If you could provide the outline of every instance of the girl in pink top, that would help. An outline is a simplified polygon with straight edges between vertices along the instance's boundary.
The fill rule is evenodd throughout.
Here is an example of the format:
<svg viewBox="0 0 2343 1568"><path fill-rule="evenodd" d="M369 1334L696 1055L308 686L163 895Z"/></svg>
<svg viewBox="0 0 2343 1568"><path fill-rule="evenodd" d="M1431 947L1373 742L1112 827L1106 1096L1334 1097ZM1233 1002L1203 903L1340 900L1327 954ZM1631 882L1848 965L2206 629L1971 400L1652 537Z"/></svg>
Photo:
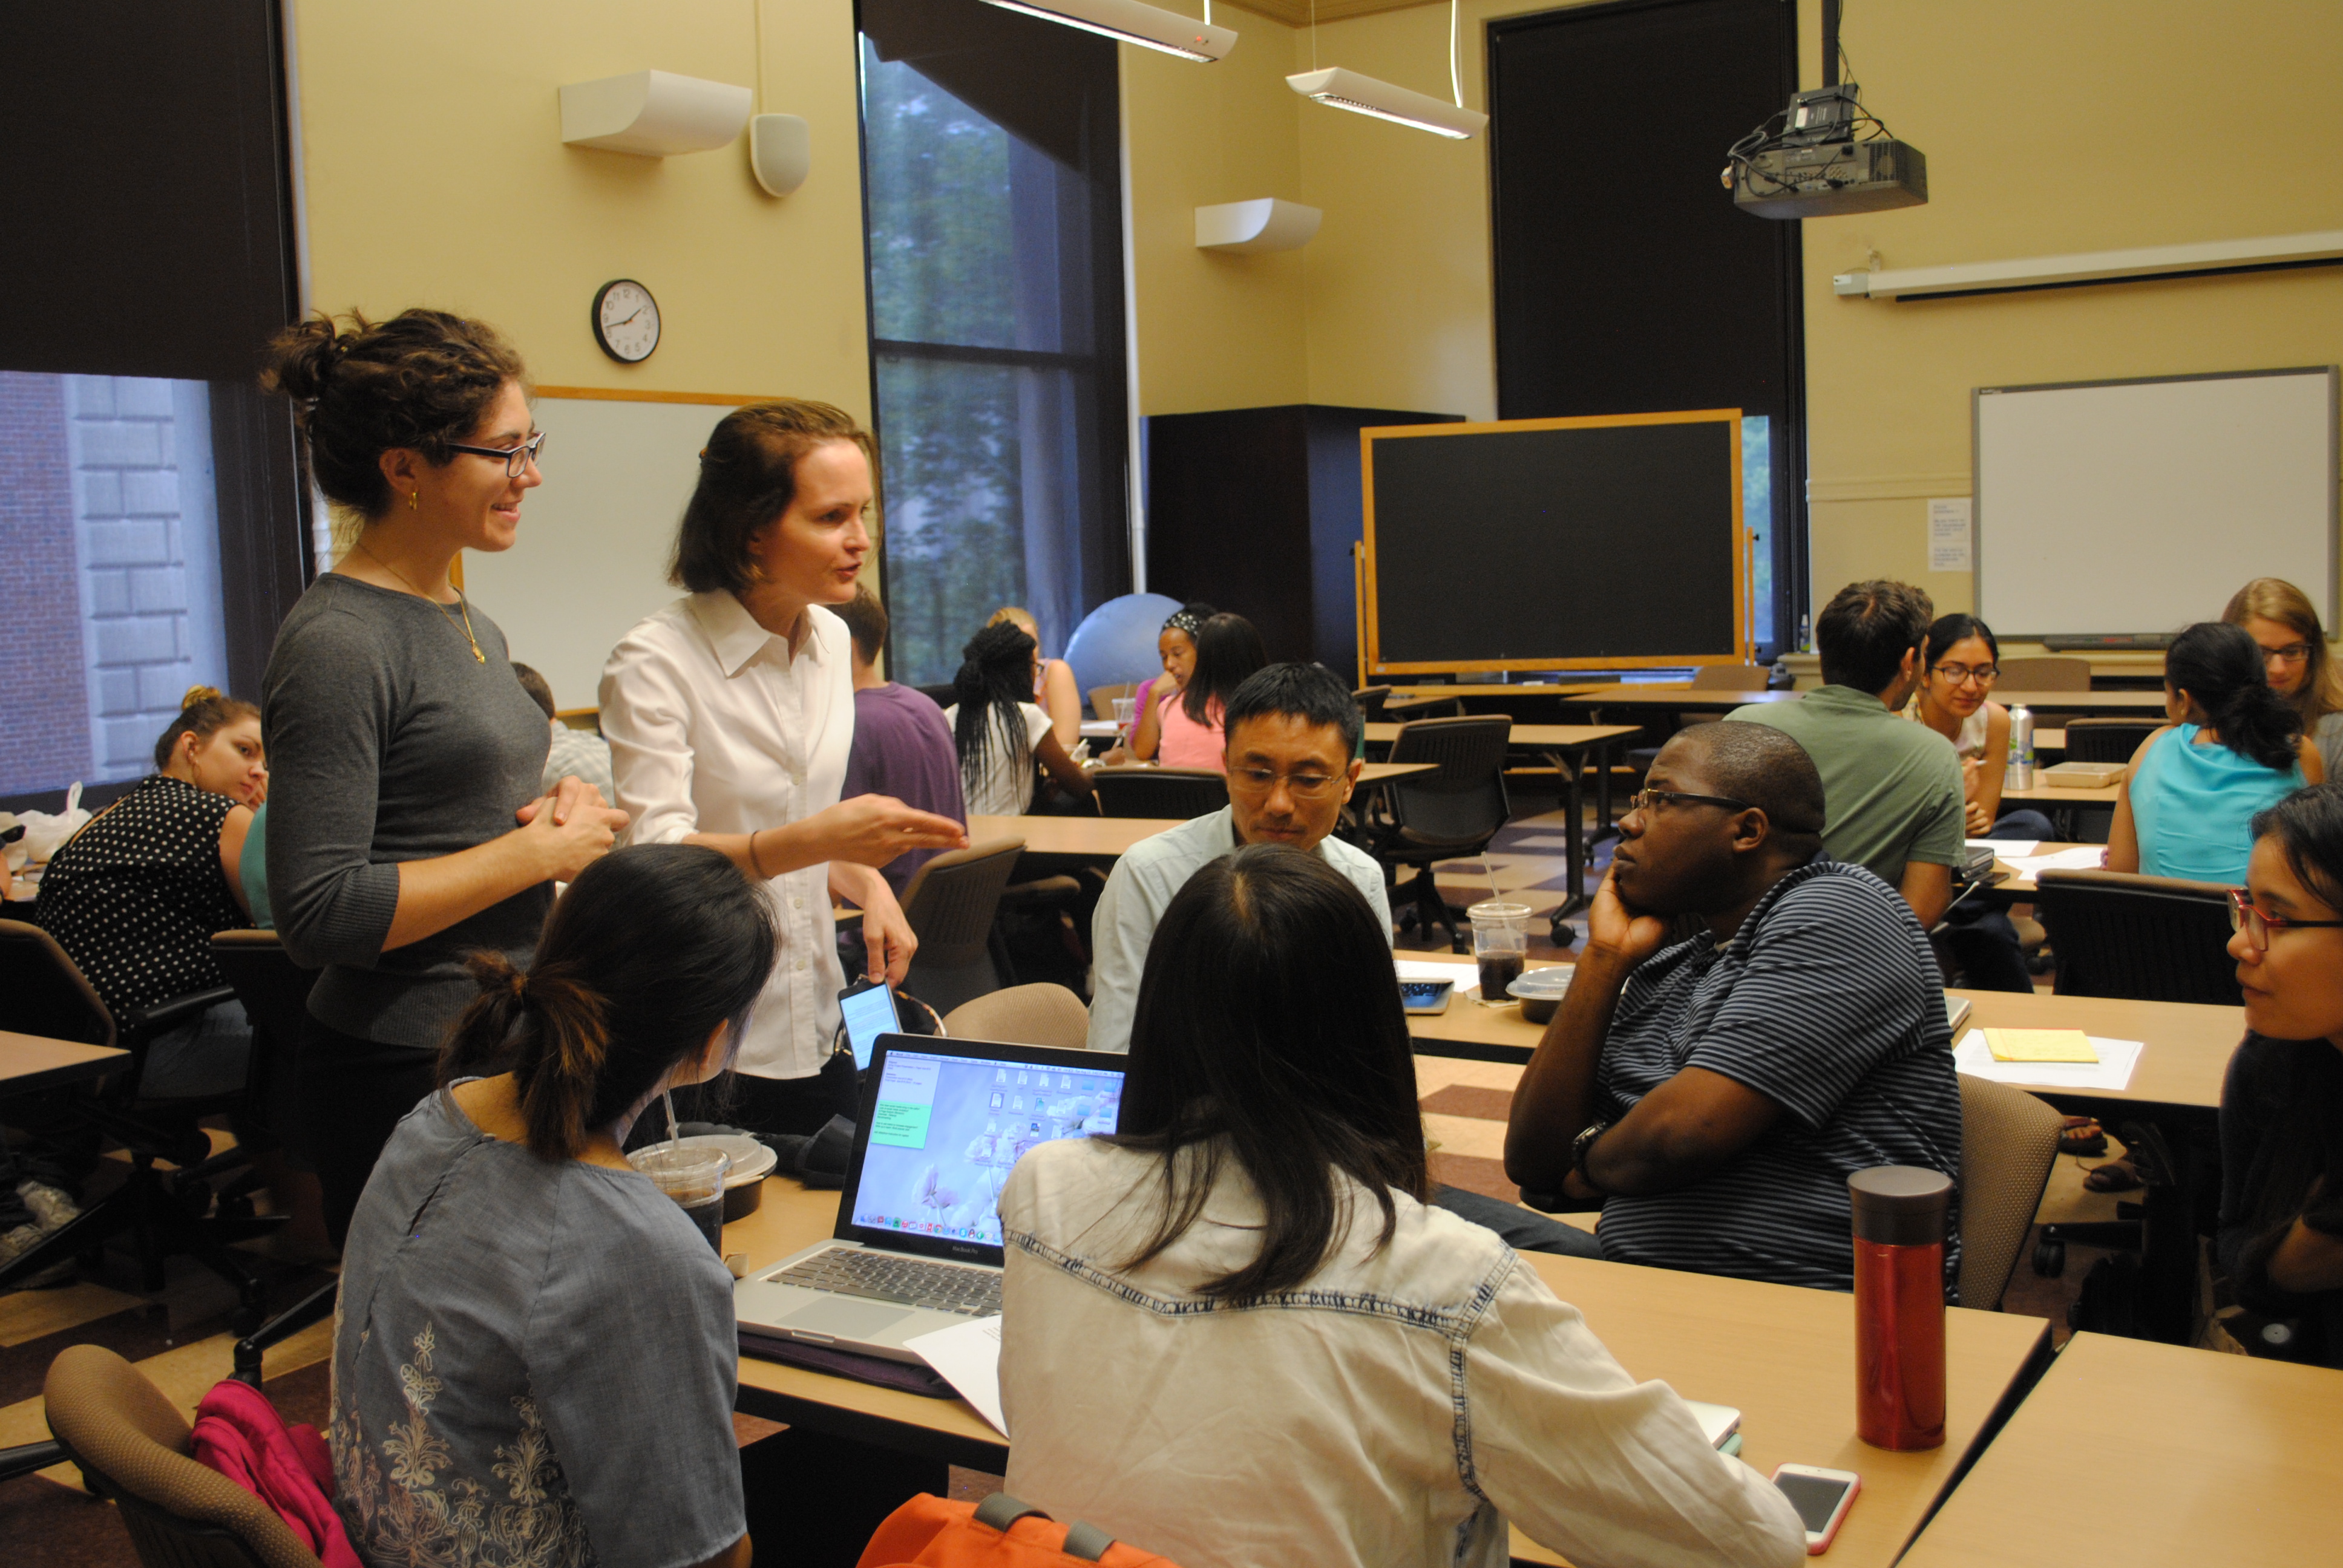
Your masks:
<svg viewBox="0 0 2343 1568"><path fill-rule="evenodd" d="M1165 695L1157 709L1161 739L1156 758L1164 767L1225 770L1222 716L1228 700L1241 683L1268 663L1258 630L1242 616L1223 613L1212 617L1194 633L1197 651L1192 674L1181 690Z"/></svg>

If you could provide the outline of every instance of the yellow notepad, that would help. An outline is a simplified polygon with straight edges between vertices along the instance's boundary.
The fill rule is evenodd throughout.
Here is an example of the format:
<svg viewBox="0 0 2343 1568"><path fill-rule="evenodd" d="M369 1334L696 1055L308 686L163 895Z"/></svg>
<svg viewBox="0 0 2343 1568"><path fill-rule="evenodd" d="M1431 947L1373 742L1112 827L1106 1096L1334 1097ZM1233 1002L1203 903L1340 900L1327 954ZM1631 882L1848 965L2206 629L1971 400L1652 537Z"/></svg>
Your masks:
<svg viewBox="0 0 2343 1568"><path fill-rule="evenodd" d="M2083 1030L2076 1030L1986 1029L1983 1030L1991 1055L1999 1061L2064 1062L2096 1062L2100 1060Z"/></svg>

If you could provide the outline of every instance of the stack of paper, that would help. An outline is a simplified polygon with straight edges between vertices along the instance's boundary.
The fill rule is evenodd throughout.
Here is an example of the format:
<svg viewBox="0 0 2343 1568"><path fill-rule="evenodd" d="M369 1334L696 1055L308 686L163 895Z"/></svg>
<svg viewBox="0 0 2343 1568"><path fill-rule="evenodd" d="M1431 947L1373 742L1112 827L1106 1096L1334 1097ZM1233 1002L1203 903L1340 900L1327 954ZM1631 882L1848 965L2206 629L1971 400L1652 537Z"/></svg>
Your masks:
<svg viewBox="0 0 2343 1568"><path fill-rule="evenodd" d="M2034 877L2045 869L2099 869L2104 864L2105 847L2100 845L2082 845L2036 856L2003 857L2005 863L2023 876Z"/></svg>
<svg viewBox="0 0 2343 1568"><path fill-rule="evenodd" d="M2085 1032L2078 1030L2026 1030L1986 1028L1983 1031L1992 1056L1999 1062L2036 1062L2096 1063L2099 1059Z"/></svg>
<svg viewBox="0 0 2343 1568"><path fill-rule="evenodd" d="M1970 1029L1954 1049L1957 1071L1984 1079L2026 1087L2118 1091L2126 1090L2144 1048L2141 1041L2087 1037L2097 1061L1996 1060L1982 1029Z"/></svg>

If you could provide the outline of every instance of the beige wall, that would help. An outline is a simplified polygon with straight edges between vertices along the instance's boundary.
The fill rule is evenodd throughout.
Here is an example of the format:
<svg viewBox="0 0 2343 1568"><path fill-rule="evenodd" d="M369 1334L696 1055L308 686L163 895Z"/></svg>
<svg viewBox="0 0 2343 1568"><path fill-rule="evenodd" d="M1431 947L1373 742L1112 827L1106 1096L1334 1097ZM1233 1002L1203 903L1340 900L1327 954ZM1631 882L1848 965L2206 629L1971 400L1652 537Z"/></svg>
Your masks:
<svg viewBox="0 0 2343 1568"><path fill-rule="evenodd" d="M829 400L867 417L870 403L851 7L839 0L502 0L491 5L437 0L367 5L347 0L297 0L299 95L313 302L382 314L425 303L488 318L513 337L539 384L661 391L799 395ZM559 142L558 85L648 68L754 86L758 5L762 5L766 110L801 115L811 123L812 174L786 201L767 196L752 181L743 139L729 147L663 159L567 147ZM661 306L663 342L643 366L620 366L598 350L587 324L595 289L620 276L643 281Z"/></svg>

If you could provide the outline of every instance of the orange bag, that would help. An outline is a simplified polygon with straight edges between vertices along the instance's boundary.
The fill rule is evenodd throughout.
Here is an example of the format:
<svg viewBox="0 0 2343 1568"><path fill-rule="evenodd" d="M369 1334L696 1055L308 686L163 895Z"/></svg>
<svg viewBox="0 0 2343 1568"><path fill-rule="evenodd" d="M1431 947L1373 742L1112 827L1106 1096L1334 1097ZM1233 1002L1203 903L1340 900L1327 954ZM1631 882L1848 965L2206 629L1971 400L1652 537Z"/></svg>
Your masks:
<svg viewBox="0 0 2343 1568"><path fill-rule="evenodd" d="M883 1521L859 1559L858 1568L1063 1568L1075 1563L1098 1563L1102 1568L1178 1568L1167 1559L1120 1543L1094 1526L1078 1522L1069 1526L1058 1525L1045 1513L1001 1493L977 1505L923 1493L911 1498Z"/></svg>

